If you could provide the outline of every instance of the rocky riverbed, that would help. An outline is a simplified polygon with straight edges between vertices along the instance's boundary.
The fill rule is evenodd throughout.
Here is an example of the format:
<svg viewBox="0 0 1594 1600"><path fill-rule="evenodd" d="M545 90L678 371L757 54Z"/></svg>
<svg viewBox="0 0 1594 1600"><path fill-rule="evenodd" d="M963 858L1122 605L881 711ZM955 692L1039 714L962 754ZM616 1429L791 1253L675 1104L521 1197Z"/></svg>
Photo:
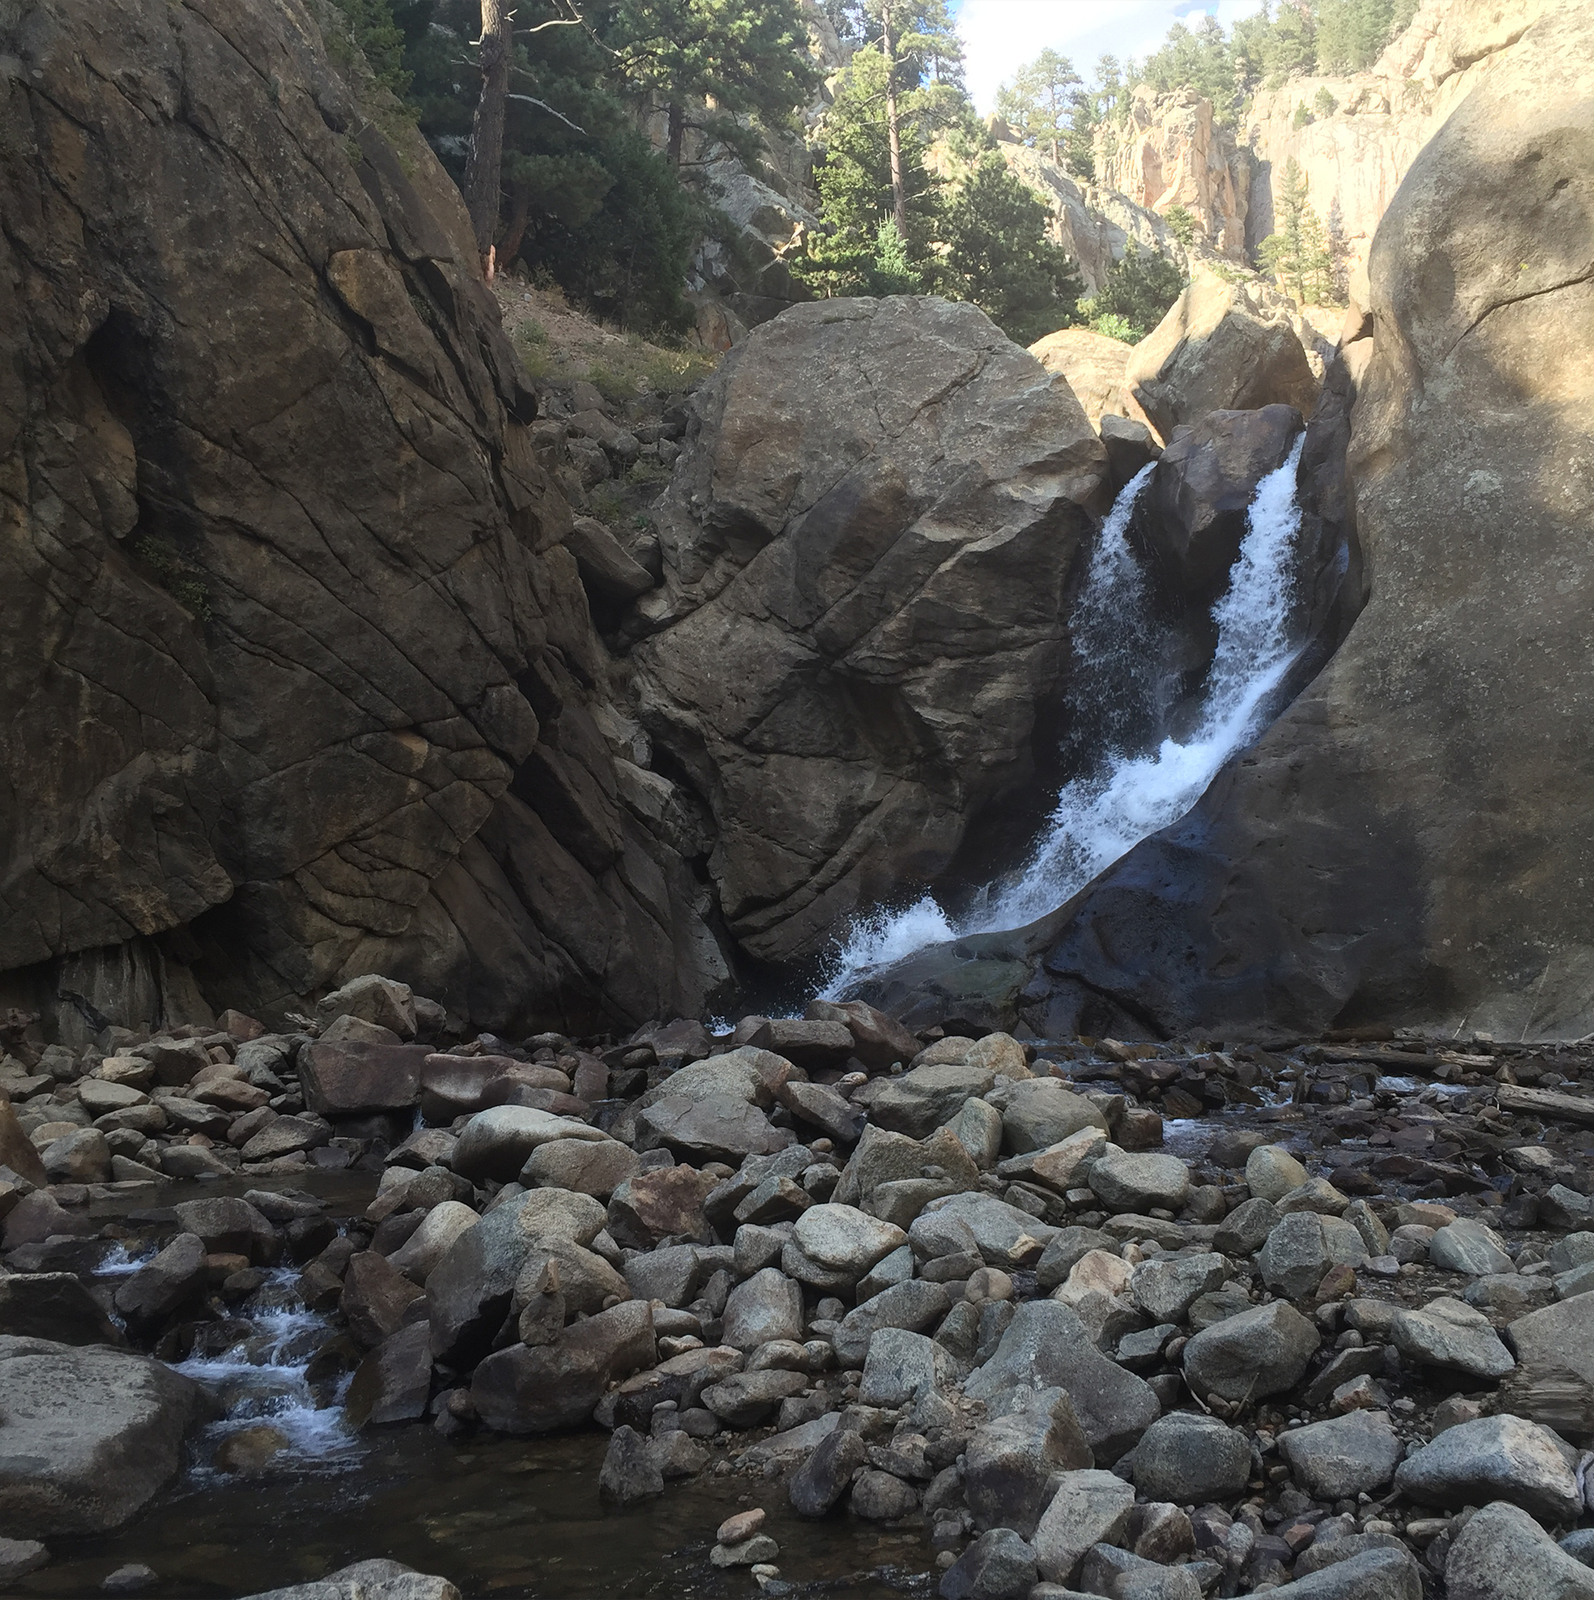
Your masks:
<svg viewBox="0 0 1594 1600"><path fill-rule="evenodd" d="M241 1015L152 1037L110 1028L86 1051L38 1046L14 1015L0 1072L4 1274L0 1276L0 1568L7 1593L237 1595L309 1582L304 1596L387 1595L936 1592L950 1600L1061 1600L1073 1593L1169 1600L1281 1590L1298 1597L1594 1594L1585 1482L1594 1430L1594 1101L1579 1092L1594 1049L1411 1037L1245 1045L1018 1039L946 1025L913 1034L868 1005L813 1002L805 1019L649 1025L625 1040L481 1035L400 984L375 975L349 983L283 1034Z"/></svg>

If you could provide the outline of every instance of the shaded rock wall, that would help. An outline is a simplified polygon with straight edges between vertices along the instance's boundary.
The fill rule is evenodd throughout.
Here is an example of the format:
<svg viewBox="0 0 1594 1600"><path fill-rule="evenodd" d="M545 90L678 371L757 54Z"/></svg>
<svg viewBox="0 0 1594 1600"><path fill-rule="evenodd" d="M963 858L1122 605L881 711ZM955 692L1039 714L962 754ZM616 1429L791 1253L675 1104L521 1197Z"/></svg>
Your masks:
<svg viewBox="0 0 1594 1600"><path fill-rule="evenodd" d="M27 969L7 987L73 1009L80 1021L189 989L191 968L214 1000L268 1008L376 964L505 1024L613 1009L638 1017L697 1003L725 969L693 908L698 891L679 849L627 796L612 753L589 728L608 670L564 536L571 518L534 445L535 402L476 274L460 198L412 128L385 135L330 66L312 14L296 3L57 0L0 15L0 214L0 338L0 563L7 599L0 628L0 971Z"/></svg>
<svg viewBox="0 0 1594 1600"><path fill-rule="evenodd" d="M1229 768L1187 820L1142 844L1070 906L1028 995L1036 1022L1064 997L1096 996L1155 1032L1217 1032L1252 1025L1302 1032L1368 1020L1484 1030L1509 1038L1580 1035L1594 1028L1594 913L1590 909L1588 708L1594 698L1587 620L1594 593L1587 543L1594 523L1594 458L1588 426L1594 379L1594 18L1569 4L1543 16L1458 109L1414 164L1378 231L1370 268L1375 334L1346 353L1365 372L1352 418L1350 480L1372 596L1339 654L1252 750Z"/></svg>

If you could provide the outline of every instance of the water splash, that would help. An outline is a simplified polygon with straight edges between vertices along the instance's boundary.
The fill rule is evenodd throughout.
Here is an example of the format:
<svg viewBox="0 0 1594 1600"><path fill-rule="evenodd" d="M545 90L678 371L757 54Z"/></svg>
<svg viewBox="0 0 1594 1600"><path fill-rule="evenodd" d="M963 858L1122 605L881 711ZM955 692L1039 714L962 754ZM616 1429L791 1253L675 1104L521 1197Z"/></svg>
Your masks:
<svg viewBox="0 0 1594 1600"><path fill-rule="evenodd" d="M1104 744L1111 754L1098 771L1065 784L1041 837L1021 869L976 895L967 913L955 920L928 894L906 910L880 912L855 924L837 955L824 995L841 995L868 969L901 959L935 942L1021 927L1055 910L1143 839L1177 821L1192 808L1227 761L1261 733L1271 703L1300 652L1292 637L1297 539L1301 520L1295 484L1304 435L1283 465L1260 482L1251 503L1247 529L1225 593L1212 609L1219 636L1198 727L1182 741L1166 737L1151 751L1125 752L1122 744L1135 728L1156 724L1155 635L1146 581L1127 536L1134 507L1153 470L1147 466L1124 488L1103 526L1081 592L1074 626L1077 696L1106 707Z"/></svg>

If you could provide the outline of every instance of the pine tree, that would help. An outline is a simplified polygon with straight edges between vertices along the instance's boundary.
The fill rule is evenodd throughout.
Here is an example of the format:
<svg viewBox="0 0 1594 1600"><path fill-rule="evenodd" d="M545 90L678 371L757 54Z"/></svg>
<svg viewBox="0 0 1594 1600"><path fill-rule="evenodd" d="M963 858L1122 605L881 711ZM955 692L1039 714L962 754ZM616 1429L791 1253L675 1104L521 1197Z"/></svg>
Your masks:
<svg viewBox="0 0 1594 1600"><path fill-rule="evenodd" d="M1112 265L1098 293L1079 308L1097 330L1135 343L1158 325L1186 286L1183 272L1170 260L1157 251L1142 255L1135 240L1127 240L1123 257Z"/></svg>
<svg viewBox="0 0 1594 1600"><path fill-rule="evenodd" d="M1020 69L1011 85L1000 88L995 105L1023 144L1049 153L1054 162L1061 162L1064 143L1070 129L1074 88L1083 82L1068 59L1048 47L1032 62Z"/></svg>
<svg viewBox="0 0 1594 1600"><path fill-rule="evenodd" d="M944 236L947 248L943 289L951 296L978 304L1014 341L1026 345L1074 321L1083 287L1071 258L1045 236L1046 209L1025 184L1011 173L1000 153L987 153L963 183L945 218Z"/></svg>
<svg viewBox="0 0 1594 1600"><path fill-rule="evenodd" d="M1308 202L1308 181L1295 159L1290 158L1276 199L1278 229L1260 247L1261 258L1282 285L1301 305L1331 303L1335 293L1335 261L1329 235Z"/></svg>

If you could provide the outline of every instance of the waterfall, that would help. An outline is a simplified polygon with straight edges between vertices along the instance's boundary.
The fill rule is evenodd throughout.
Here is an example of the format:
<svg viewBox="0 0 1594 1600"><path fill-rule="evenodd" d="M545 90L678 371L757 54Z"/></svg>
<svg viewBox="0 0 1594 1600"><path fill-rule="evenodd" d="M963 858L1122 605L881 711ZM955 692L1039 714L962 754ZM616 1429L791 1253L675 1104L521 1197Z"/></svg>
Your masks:
<svg viewBox="0 0 1594 1600"><path fill-rule="evenodd" d="M1295 597L1295 557L1301 513L1296 497L1296 477L1304 434L1283 465L1260 481L1248 512L1247 529L1225 593L1212 609L1219 636L1197 726L1183 741L1165 737L1153 750L1132 751L1125 742L1156 713L1155 638L1146 579L1127 537L1131 514L1154 468L1147 466L1121 492L1099 536L1077 604L1073 627L1076 696L1105 707L1106 754L1093 773L1068 781L1024 866L978 893L967 912L955 920L928 894L904 911L880 911L855 923L837 957L824 994L838 997L869 968L897 961L933 943L1020 927L1055 910L1143 839L1175 822L1193 807L1225 763L1261 733L1267 709L1300 652L1290 630Z"/></svg>

